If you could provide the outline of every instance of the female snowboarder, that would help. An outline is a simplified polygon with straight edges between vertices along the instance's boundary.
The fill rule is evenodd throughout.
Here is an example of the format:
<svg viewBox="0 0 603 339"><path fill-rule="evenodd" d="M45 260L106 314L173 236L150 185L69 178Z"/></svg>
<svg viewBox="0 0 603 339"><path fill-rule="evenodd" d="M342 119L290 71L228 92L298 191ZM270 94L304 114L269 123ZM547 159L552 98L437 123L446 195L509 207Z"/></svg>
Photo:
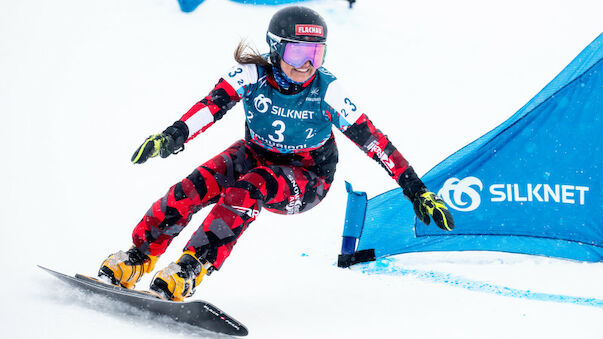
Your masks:
<svg viewBox="0 0 603 339"><path fill-rule="evenodd" d="M235 53L236 65L220 79L214 89L177 121L161 133L149 137L135 152L131 160L138 165L157 155L163 158L184 150L184 144L211 126L239 101L243 100L246 122L245 139L236 142L226 150L197 168L187 177L169 189L166 195L154 203L133 231L133 246L128 250L112 254L101 265L98 276L116 285L132 289L144 273L152 272L158 258L188 223L194 213L213 203L213 208L186 245L180 258L157 273L152 280L150 289L169 299L180 301L192 294L204 276L220 268L240 236L263 209L282 214L298 214L316 206L326 195L334 178L338 153L332 130L333 125L382 166L402 188L405 196L412 202L418 218L427 225L431 218L440 229L451 230L454 226L453 219L441 199L427 189L406 160L382 132L378 130L350 96L345 93L337 79L322 66L326 52L327 26L320 14L306 7L292 6L277 11L270 21L266 39L271 51L266 55L248 52L245 43L240 43Z"/></svg>

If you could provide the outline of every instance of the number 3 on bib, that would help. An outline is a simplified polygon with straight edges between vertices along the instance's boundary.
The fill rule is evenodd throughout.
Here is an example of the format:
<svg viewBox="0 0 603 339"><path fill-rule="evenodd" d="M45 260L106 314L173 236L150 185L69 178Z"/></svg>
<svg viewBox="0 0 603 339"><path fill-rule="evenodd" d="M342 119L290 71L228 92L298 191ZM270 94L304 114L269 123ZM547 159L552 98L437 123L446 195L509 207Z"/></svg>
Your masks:
<svg viewBox="0 0 603 339"><path fill-rule="evenodd" d="M284 141L284 137L283 132L284 132L286 127L284 122L280 120L275 120L272 124L272 126L276 128L275 132L273 133L277 136L274 136L270 133L269 138L274 142L279 142L279 143Z"/></svg>

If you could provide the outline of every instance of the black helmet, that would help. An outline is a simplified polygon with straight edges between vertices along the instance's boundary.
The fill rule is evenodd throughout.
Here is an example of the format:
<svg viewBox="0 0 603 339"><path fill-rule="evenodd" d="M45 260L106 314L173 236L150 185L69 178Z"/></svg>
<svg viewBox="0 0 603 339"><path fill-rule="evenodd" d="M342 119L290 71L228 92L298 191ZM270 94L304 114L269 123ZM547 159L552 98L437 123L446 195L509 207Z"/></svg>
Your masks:
<svg viewBox="0 0 603 339"><path fill-rule="evenodd" d="M298 41L311 42L326 43L327 35L327 27L323 18L316 12L309 8L301 6L290 6L277 11L273 16L269 24L268 32L281 38L291 41Z"/></svg>
<svg viewBox="0 0 603 339"><path fill-rule="evenodd" d="M273 64L278 65L279 55L282 50L282 44L289 42L306 42L326 44L327 36L327 25L323 18L316 12L309 8L301 6L289 6L278 11L274 14L269 24L266 40L270 47L270 57Z"/></svg>

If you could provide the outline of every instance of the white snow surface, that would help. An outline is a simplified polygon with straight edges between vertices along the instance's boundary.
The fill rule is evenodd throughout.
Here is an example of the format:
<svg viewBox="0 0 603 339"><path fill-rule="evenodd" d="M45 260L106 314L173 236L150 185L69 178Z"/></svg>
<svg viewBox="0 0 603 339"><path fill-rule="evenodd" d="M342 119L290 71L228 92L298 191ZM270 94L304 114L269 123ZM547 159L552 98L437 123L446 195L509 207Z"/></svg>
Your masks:
<svg viewBox="0 0 603 339"><path fill-rule="evenodd" d="M38 269L36 263L67 273L94 274L107 254L130 247L130 232L150 205L175 182L243 136L242 104L188 145L182 154L136 166L129 161L134 150L148 135L160 132L209 92L221 74L233 65L233 49L242 37L266 52L265 29L276 7L243 5L224 0L207 0L192 14L181 13L175 0L105 0L5 1L0 2L0 127L3 155L0 178L2 219L0 337L5 338L221 338L148 315L138 316L105 300L69 290L61 282ZM344 270L336 267L346 203L344 179L373 196L396 186L386 173L337 131L341 159L335 181L327 199L309 212L296 216L281 216L263 212L242 237L222 269L206 279L194 297L210 301L248 326L251 338L603 338L603 311L601 307L509 297L470 289L426 276L439 275L535 292L603 300L603 265L491 252L414 253L392 259L399 268L431 274L366 274L361 267ZM586 46L601 33L602 1L512 0L501 2L473 0L359 0L351 11L343 0L325 0L306 3L323 14L329 25L329 48L325 65L356 96L377 127L385 132L421 175L450 154L498 125L534 96ZM200 211L157 264L162 267L175 259L208 210ZM138 286L146 287L148 275Z"/></svg>

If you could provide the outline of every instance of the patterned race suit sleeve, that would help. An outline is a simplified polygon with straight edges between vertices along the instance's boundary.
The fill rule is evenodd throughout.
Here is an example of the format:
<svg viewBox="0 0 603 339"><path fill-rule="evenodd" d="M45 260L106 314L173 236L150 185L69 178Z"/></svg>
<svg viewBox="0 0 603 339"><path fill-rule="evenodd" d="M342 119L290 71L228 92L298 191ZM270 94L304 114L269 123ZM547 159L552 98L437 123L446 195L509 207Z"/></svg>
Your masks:
<svg viewBox="0 0 603 339"><path fill-rule="evenodd" d="M257 83L258 73L256 65L245 65L237 64L221 78L210 93L200 101L191 107L173 126L178 126L182 130L187 129L181 133L187 134L186 143L211 126L217 121L241 99L252 90L253 86ZM184 129L183 122L186 127Z"/></svg>
<svg viewBox="0 0 603 339"><path fill-rule="evenodd" d="M388 173L403 189L404 193L407 198L412 199L417 193L427 191L424 185L407 161L391 142L386 135L376 128L364 112L357 105L343 90L339 84L339 80L335 80L329 84L324 98L325 112L331 121L340 131L360 148L371 158L380 164Z"/></svg>

